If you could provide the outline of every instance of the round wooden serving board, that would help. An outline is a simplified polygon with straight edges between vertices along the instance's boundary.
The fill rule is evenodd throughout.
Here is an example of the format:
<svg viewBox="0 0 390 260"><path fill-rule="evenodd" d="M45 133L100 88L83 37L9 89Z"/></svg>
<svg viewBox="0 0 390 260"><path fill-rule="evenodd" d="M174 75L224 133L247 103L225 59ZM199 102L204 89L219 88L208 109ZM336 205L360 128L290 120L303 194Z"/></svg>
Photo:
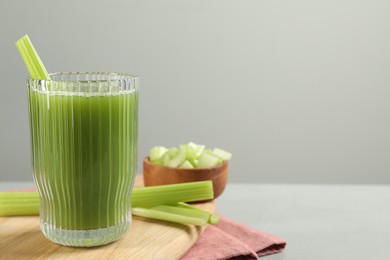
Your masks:
<svg viewBox="0 0 390 260"><path fill-rule="evenodd" d="M103 246L91 248L75 248L58 245L46 239L41 232L39 226L39 216L24 216L22 217L0 217L0 259L143 259L170 259L179 259L197 240L206 227L197 227L190 225L184 225L155 220L147 219L134 216L132 226L130 230L125 237L120 240L110 244ZM199 207L213 211L215 206L214 202L198 204ZM136 180L135 186L142 186L142 176L138 176Z"/></svg>

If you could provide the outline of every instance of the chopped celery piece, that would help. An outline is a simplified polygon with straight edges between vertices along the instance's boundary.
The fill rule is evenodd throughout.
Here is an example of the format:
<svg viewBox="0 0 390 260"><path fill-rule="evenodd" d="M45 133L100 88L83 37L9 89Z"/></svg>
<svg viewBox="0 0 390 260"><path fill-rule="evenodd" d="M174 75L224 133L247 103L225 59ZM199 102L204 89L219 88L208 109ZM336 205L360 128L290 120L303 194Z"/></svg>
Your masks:
<svg viewBox="0 0 390 260"><path fill-rule="evenodd" d="M170 159L170 155L166 153L162 156L162 157L159 162L160 165L165 166Z"/></svg>
<svg viewBox="0 0 390 260"><path fill-rule="evenodd" d="M191 169L195 167L187 160L186 160L178 167L180 168L187 169Z"/></svg>
<svg viewBox="0 0 390 260"><path fill-rule="evenodd" d="M29 38L28 35L25 35L15 43L30 74L31 78L35 79L39 79L50 80L50 77L46 69L34 47Z"/></svg>
<svg viewBox="0 0 390 260"><path fill-rule="evenodd" d="M194 160L189 160L189 161L194 167L195 168L199 167L198 166L198 162L199 163L198 159L192 159Z"/></svg>
<svg viewBox="0 0 390 260"><path fill-rule="evenodd" d="M166 153L170 158L172 158L176 156L178 153L179 155L179 150L175 147L169 149L168 150Z"/></svg>
<svg viewBox="0 0 390 260"><path fill-rule="evenodd" d="M197 217L179 214L167 211L163 211L158 209L150 208L137 208L137 207L132 209L132 214L138 216L155 219L173 222L183 224L190 224L200 226L207 224L207 220L203 218L199 218Z"/></svg>
<svg viewBox="0 0 390 260"><path fill-rule="evenodd" d="M188 145L189 146L193 148L195 152L195 156L196 154L195 158L198 158L202 153L205 148L205 145L199 145L192 142L189 142Z"/></svg>
<svg viewBox="0 0 390 260"><path fill-rule="evenodd" d="M162 146L156 146L151 149L149 154L149 158L151 162L158 162L161 158L168 150L168 149Z"/></svg>
<svg viewBox="0 0 390 260"><path fill-rule="evenodd" d="M205 149L203 153L205 153L215 156L212 154L212 150L210 149Z"/></svg>
<svg viewBox="0 0 390 260"><path fill-rule="evenodd" d="M216 149L213 149L212 153L217 156L221 158L221 159L225 161L226 160L230 160L232 156L232 154L224 150L218 148L214 148Z"/></svg>
<svg viewBox="0 0 390 260"><path fill-rule="evenodd" d="M184 153L185 154L187 159L195 159L199 157L203 151L205 147L204 145L198 145L191 142L189 144L185 145L180 145L180 151Z"/></svg>
<svg viewBox="0 0 390 260"><path fill-rule="evenodd" d="M185 155L187 159L193 159L197 158L196 153L193 147L192 147L188 145L180 145L179 147L181 152Z"/></svg>
<svg viewBox="0 0 390 260"><path fill-rule="evenodd" d="M180 152L179 154L178 154L174 157L166 162L165 166L169 167L173 167L173 168L177 167L183 163L186 158L184 154Z"/></svg>
<svg viewBox="0 0 390 260"><path fill-rule="evenodd" d="M164 204L168 204L186 201L187 202L211 199L213 198L213 187L211 181L202 181L200 182L195 182L148 187L138 188L134 188L133 190L131 199L133 207L151 207ZM0 192L0 215L23 215L38 214L39 210L39 197L37 192Z"/></svg>
<svg viewBox="0 0 390 260"><path fill-rule="evenodd" d="M168 149L161 158L160 160L160 164L163 166L167 166L168 162L181 153L179 151L177 148L173 147L173 148ZM174 167L176 167L175 165Z"/></svg>
<svg viewBox="0 0 390 260"><path fill-rule="evenodd" d="M173 205L173 206L185 208L194 210L200 212L207 213L208 217L208 223L213 224L215 224L219 222L221 218L214 214L209 211L201 209L197 207L191 205L184 202L179 202L171 205Z"/></svg>
<svg viewBox="0 0 390 260"><path fill-rule="evenodd" d="M222 161L220 158L213 155L206 151L202 153L202 154L199 158L198 162L198 166L199 168L203 168L214 167L222 163Z"/></svg>

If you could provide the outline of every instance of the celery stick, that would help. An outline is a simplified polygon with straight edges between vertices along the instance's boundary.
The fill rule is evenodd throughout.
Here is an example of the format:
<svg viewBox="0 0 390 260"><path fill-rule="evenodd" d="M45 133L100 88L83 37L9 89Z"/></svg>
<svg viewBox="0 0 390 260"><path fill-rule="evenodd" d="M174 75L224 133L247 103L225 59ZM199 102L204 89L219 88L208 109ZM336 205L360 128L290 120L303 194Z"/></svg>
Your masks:
<svg viewBox="0 0 390 260"><path fill-rule="evenodd" d="M185 224L204 225L208 223L214 224L219 221L219 217L212 214L212 213L184 203L176 203L169 205L160 205L149 208L137 208L133 209L133 214L136 215L156 219Z"/></svg>
<svg viewBox="0 0 390 260"><path fill-rule="evenodd" d="M24 199L33 200L39 200L39 196L37 192L0 192L0 202L7 200L11 200L13 199L20 200Z"/></svg>
<svg viewBox="0 0 390 260"><path fill-rule="evenodd" d="M150 207L158 205L166 204L185 201L186 202L205 200L213 198L213 189L211 181L201 181L199 182L193 182L177 184L164 185L134 189L132 196L132 205L135 207Z"/></svg>
<svg viewBox="0 0 390 260"><path fill-rule="evenodd" d="M131 197L133 207L148 207L185 201L189 202L194 201L212 199L213 197L213 189L211 181L204 181L200 182L196 182L177 184L156 186L152 187L134 188ZM37 192L0 192L0 215L17 215L32 214L32 212L39 213L39 197ZM24 206L26 206L26 210L24 211Z"/></svg>
<svg viewBox="0 0 390 260"><path fill-rule="evenodd" d="M39 197L37 192L0 192L0 216L21 215L35 215L39 214Z"/></svg>
<svg viewBox="0 0 390 260"><path fill-rule="evenodd" d="M21 202L17 202L13 201L15 202L5 203L0 203L0 216L4 216L23 215L38 215L39 213L39 201L25 202L19 203Z"/></svg>
<svg viewBox="0 0 390 260"><path fill-rule="evenodd" d="M50 77L37 52L36 51L29 38L27 34L15 43L30 74L33 79L39 79L50 80Z"/></svg>
<svg viewBox="0 0 390 260"><path fill-rule="evenodd" d="M220 217L216 215L209 211L205 210L202 209L191 205L184 202L177 202L179 203L170 204L173 206L185 208L190 209L208 214L208 223L213 224L215 224L219 222L220 221Z"/></svg>
<svg viewBox="0 0 390 260"><path fill-rule="evenodd" d="M159 205L157 206L151 208L151 209L174 214L182 215L190 217L200 218L202 219L207 223L209 216L208 212L191 208L182 207L178 206L168 205Z"/></svg>
<svg viewBox="0 0 390 260"><path fill-rule="evenodd" d="M158 209L142 208L133 208L132 210L132 214L138 216L155 219L173 222L183 224L190 224L199 226L207 224L207 223L206 219L184 215L177 214L168 212L169 211L163 211Z"/></svg>

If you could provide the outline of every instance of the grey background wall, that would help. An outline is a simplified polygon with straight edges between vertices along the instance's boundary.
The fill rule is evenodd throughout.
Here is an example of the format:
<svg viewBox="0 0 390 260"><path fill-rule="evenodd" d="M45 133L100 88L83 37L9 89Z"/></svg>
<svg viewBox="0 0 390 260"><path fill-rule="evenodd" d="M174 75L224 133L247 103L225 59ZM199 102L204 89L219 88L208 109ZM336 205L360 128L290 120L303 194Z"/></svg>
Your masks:
<svg viewBox="0 0 390 260"><path fill-rule="evenodd" d="M0 105L0 180L31 180L29 137L25 79L27 72L13 43L28 32L49 71L112 71L137 73L141 79L139 154L141 159L153 145L173 146L190 141L223 148L233 153L230 171L231 182L390 183L390 72L390 1L336 0L321 1L303 0L290 1L266 0L260 1L194 0L136 1L122 0L100 1L7 1L0 1L0 68L1 82Z"/></svg>

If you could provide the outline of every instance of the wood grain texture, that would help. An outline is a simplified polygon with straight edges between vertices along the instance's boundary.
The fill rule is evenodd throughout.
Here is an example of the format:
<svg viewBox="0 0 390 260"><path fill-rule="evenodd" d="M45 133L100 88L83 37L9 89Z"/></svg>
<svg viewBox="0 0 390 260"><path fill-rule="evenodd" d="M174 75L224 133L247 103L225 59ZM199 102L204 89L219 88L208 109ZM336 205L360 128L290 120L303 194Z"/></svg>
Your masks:
<svg viewBox="0 0 390 260"><path fill-rule="evenodd" d="M147 156L143 162L143 174L145 186L150 186L171 184L189 182L210 180L213 182L214 198L217 198L223 192L225 188L227 183L228 171L228 161L224 161L221 165L215 167L205 168L199 168L187 169L175 168L167 167L151 163Z"/></svg>
<svg viewBox="0 0 390 260"><path fill-rule="evenodd" d="M137 217L133 217L133 223L129 232L120 240L110 244L103 246L91 248L75 248L58 245L46 239L41 232L39 226L39 217L35 216L26 216L22 217L0 217L0 259L157 259L179 259L196 241L206 227L197 227L190 225L183 225ZM196 204L202 208L214 211L215 206L214 202ZM142 177L138 176L136 180L136 186L142 186Z"/></svg>

